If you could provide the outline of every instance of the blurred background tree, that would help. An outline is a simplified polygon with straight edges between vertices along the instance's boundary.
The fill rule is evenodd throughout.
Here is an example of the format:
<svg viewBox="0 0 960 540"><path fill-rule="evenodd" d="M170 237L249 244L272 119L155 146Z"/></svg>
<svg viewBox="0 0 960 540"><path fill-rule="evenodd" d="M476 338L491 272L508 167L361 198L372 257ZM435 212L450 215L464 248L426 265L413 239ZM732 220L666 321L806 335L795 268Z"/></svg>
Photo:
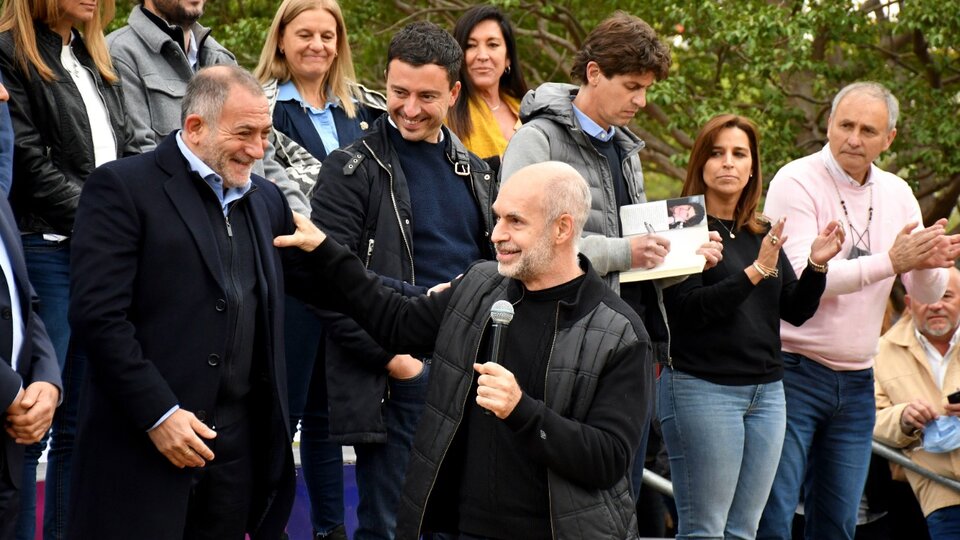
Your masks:
<svg viewBox="0 0 960 540"><path fill-rule="evenodd" d="M568 81L571 59L588 30L618 8L646 19L673 48L674 65L669 78L652 87L647 106L630 127L648 143L642 154L651 199L678 195L695 132L707 118L724 111L750 116L761 128L763 177L768 181L783 163L818 150L824 144L831 97L844 85L855 80L874 80L886 84L899 97L902 109L896 142L882 157L881 166L906 178L918 194L926 222L953 214L960 192L960 54L955 41L960 32L960 2L935 0L718 0L692 3L681 0L493 0L510 14L517 31L525 76L533 87L544 81ZM412 20L428 19L448 29L472 2L460 0L342 0L360 82L381 89L387 43L395 31ZM213 27L215 38L237 54L243 66L254 67L266 29L279 2L275 0L220 0L208 2L202 24ZM134 2L122 0L113 27L121 26Z"/></svg>

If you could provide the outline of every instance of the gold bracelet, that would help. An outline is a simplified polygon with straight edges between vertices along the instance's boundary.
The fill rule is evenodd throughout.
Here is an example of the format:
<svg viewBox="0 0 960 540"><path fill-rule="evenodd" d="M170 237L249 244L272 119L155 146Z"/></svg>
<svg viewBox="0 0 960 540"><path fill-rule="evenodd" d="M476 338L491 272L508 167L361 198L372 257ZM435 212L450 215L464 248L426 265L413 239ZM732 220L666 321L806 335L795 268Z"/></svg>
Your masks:
<svg viewBox="0 0 960 540"><path fill-rule="evenodd" d="M762 279L769 279L778 277L778 270L775 268L772 269L760 264L758 261L754 261L752 265L755 270L761 275Z"/></svg>
<svg viewBox="0 0 960 540"><path fill-rule="evenodd" d="M808 257L808 265L814 272L823 273L827 273L828 269L828 263L820 264L815 263L812 258Z"/></svg>
<svg viewBox="0 0 960 540"><path fill-rule="evenodd" d="M773 278L778 278L779 272L777 267L769 267L760 263L756 261L757 265L768 275Z"/></svg>

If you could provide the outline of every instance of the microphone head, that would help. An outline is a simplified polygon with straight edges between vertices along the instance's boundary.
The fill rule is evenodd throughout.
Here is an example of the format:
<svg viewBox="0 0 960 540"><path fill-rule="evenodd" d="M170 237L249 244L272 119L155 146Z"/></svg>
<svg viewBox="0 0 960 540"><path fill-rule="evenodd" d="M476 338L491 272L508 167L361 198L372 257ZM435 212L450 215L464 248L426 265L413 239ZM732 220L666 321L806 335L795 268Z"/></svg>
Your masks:
<svg viewBox="0 0 960 540"><path fill-rule="evenodd" d="M509 325L514 316L514 308L512 304L505 300L498 300L492 305L490 315L495 324Z"/></svg>

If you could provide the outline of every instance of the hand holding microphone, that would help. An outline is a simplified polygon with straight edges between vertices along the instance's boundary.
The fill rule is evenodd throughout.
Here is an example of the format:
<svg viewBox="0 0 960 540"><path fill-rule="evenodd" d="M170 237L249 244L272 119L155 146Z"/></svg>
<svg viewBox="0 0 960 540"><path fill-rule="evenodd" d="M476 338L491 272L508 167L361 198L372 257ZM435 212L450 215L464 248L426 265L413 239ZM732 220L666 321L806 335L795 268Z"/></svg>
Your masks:
<svg viewBox="0 0 960 540"><path fill-rule="evenodd" d="M500 364L506 339L506 331L514 315L514 308L507 300L499 300L491 307L491 335L489 343L489 361L483 364L475 363L473 368L481 375L478 379L477 404L486 409L485 414L493 414L501 419L505 418L513 411L520 399L522 393L513 374Z"/></svg>

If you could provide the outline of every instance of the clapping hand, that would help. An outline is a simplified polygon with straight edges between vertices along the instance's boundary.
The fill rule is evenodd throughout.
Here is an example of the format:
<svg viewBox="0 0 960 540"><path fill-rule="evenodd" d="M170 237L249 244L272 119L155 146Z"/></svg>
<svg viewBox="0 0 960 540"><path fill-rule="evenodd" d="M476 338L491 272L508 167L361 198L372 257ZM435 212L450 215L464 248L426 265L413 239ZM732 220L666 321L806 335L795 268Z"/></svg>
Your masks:
<svg viewBox="0 0 960 540"><path fill-rule="evenodd" d="M759 265L765 268L776 269L777 267L780 250L787 240L787 236L783 235L783 231L786 217L782 217L778 221L774 223L770 230L762 241L756 261Z"/></svg>
<svg viewBox="0 0 960 540"><path fill-rule="evenodd" d="M844 230L839 221L834 220L828 223L821 233L815 238L811 246L810 256L810 260L817 265L823 265L839 253L845 237Z"/></svg>

